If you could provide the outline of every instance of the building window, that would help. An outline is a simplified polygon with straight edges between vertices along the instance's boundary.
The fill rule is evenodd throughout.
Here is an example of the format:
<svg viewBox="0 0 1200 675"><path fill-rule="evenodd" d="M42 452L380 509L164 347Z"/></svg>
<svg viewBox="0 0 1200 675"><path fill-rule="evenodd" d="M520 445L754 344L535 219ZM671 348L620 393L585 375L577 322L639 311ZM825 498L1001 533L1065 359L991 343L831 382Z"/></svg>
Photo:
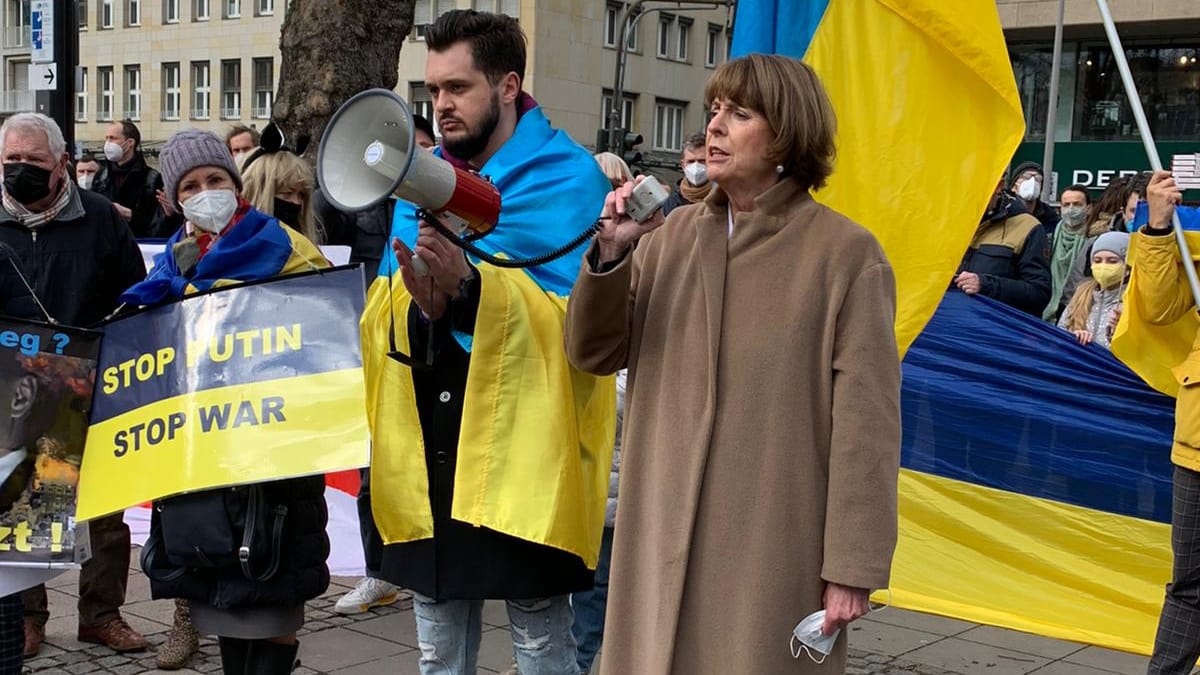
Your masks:
<svg viewBox="0 0 1200 675"><path fill-rule="evenodd" d="M191 66L192 119L205 120L210 118L211 73L209 61L193 62Z"/></svg>
<svg viewBox="0 0 1200 675"><path fill-rule="evenodd" d="M1052 50L1048 48L1044 49L1027 49L1013 46L1009 51L1026 124L1025 138L1029 140L1044 140L1046 132L1046 115L1048 103L1049 82L1051 73Z"/></svg>
<svg viewBox="0 0 1200 675"><path fill-rule="evenodd" d="M172 121L180 119L181 94L180 79L180 63L163 63L162 68L162 84L163 88L162 103L162 116L164 120Z"/></svg>
<svg viewBox="0 0 1200 675"><path fill-rule="evenodd" d="M620 17L622 8L620 4L609 3L606 8L604 22L604 34L603 47L615 48L619 39L620 30L618 24Z"/></svg>
<svg viewBox="0 0 1200 675"><path fill-rule="evenodd" d="M194 0L193 13L193 19L196 21L206 21L210 19L210 4L211 0Z"/></svg>
<svg viewBox="0 0 1200 675"><path fill-rule="evenodd" d="M660 58L667 58L671 55L670 46L670 38L674 21L674 17L669 15L660 15L658 28L657 47L657 56Z"/></svg>
<svg viewBox="0 0 1200 675"><path fill-rule="evenodd" d="M708 27L705 49L705 67L709 68L713 68L717 65L718 59L718 49L722 28L713 24L709 24Z"/></svg>
<svg viewBox="0 0 1200 675"><path fill-rule="evenodd" d="M436 135L441 136L434 113L432 97L430 95L423 82L409 82L409 96L408 100L413 113L418 114L426 118L434 127Z"/></svg>
<svg viewBox="0 0 1200 675"><path fill-rule="evenodd" d="M274 15L274 0L257 0L256 11L257 15L262 16Z"/></svg>
<svg viewBox="0 0 1200 675"><path fill-rule="evenodd" d="M636 95L632 95L628 92L623 92L622 96L623 102L621 110L620 128L626 129L630 129L634 128L634 114ZM604 89L602 99L601 119L603 128L610 128L610 119L613 101L612 89Z"/></svg>
<svg viewBox="0 0 1200 675"><path fill-rule="evenodd" d="M682 151L682 130L686 104L670 102L660 100L656 103L655 112L655 126L653 140L653 146L654 150L673 151Z"/></svg>
<svg viewBox="0 0 1200 675"><path fill-rule="evenodd" d="M140 26L141 22L141 0L127 0L125 8L126 10L126 26Z"/></svg>
<svg viewBox="0 0 1200 675"><path fill-rule="evenodd" d="M229 19L240 18L241 14L241 0L225 0L224 7L224 18Z"/></svg>
<svg viewBox="0 0 1200 675"><path fill-rule="evenodd" d="M140 120L142 91L141 86L141 73L139 65L124 67L125 102L123 118L136 121Z"/></svg>
<svg viewBox="0 0 1200 675"><path fill-rule="evenodd" d="M222 93L221 104L221 118L226 119L241 119L241 60L223 60L221 64L221 89Z"/></svg>
<svg viewBox="0 0 1200 675"><path fill-rule="evenodd" d="M113 117L114 93L113 89L114 85L114 74L112 66L108 67L100 67L97 69L98 77L98 90L99 94L98 98L97 119L100 121L111 121Z"/></svg>
<svg viewBox="0 0 1200 675"><path fill-rule="evenodd" d="M99 14L98 27L101 29L109 29L113 28L113 4L114 0L101 0L98 8Z"/></svg>
<svg viewBox="0 0 1200 675"><path fill-rule="evenodd" d="M681 18L676 19L677 26L676 37L676 56L677 60L685 62L690 61L690 34L692 23L691 19Z"/></svg>
<svg viewBox="0 0 1200 675"><path fill-rule="evenodd" d="M77 0L77 7L76 9L78 25L79 30L87 30L88 24L88 4L87 0Z"/></svg>
<svg viewBox="0 0 1200 675"><path fill-rule="evenodd" d="M87 99L88 83L88 71L86 67L80 67L80 89L76 91L75 110L75 119L78 121L86 121L87 117L88 103Z"/></svg>
<svg viewBox="0 0 1200 675"><path fill-rule="evenodd" d="M1200 46L1194 42L1190 45L1148 46L1126 47L1126 56L1154 137L1157 141L1192 140L1200 136ZM1074 141L1137 141L1139 133L1110 49L1106 45L1081 48L1078 69L1075 100ZM1045 115L1044 104L1039 114Z"/></svg>
<svg viewBox="0 0 1200 675"><path fill-rule="evenodd" d="M180 19L180 0L163 0L163 12L164 22L169 24L178 23Z"/></svg>
<svg viewBox="0 0 1200 675"><path fill-rule="evenodd" d="M520 7L520 0L473 0L473 10L502 14L519 19Z"/></svg>
<svg viewBox="0 0 1200 675"><path fill-rule="evenodd" d="M425 31L438 17L456 8L456 0L416 0L414 8L414 39L424 39Z"/></svg>
<svg viewBox="0 0 1200 675"><path fill-rule="evenodd" d="M273 76L273 58L255 58L253 62L253 69L252 73L253 79L254 97L252 114L255 119L270 119L272 110L274 89Z"/></svg>

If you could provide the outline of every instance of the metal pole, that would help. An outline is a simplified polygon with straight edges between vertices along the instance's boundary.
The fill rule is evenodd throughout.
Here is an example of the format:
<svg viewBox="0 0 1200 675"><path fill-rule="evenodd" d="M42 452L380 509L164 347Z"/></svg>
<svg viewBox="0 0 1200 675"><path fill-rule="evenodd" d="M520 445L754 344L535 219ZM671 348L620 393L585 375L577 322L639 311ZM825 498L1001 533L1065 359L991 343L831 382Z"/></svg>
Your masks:
<svg viewBox="0 0 1200 675"><path fill-rule="evenodd" d="M617 49L612 104L608 114L609 120L609 152L618 152L622 140L621 119L623 107L623 82L628 53L627 43L629 31L633 30L643 15L663 10L659 8L641 11L646 0L638 0L623 10L620 21L621 28L620 39ZM691 9L727 7L727 9L734 5L735 0L675 0L675 8L681 11Z"/></svg>
<svg viewBox="0 0 1200 675"><path fill-rule="evenodd" d="M1054 200L1054 195L1052 183L1056 128L1057 110L1060 80L1060 69L1062 58L1063 31L1065 8L1065 0L1059 0L1057 21L1054 40L1051 77L1050 81L1045 140L1042 168L1045 179L1043 183L1042 196L1043 201L1050 202Z"/></svg>
<svg viewBox="0 0 1200 675"><path fill-rule="evenodd" d="M1147 120L1118 34L1106 0L1096 0L1101 14L1107 36L1122 79L1127 97L1135 118L1151 167L1154 171L1161 171L1163 166ZM1200 309L1200 282L1178 213L1173 214L1174 231L1181 255L1185 262L1183 266L1196 306Z"/></svg>

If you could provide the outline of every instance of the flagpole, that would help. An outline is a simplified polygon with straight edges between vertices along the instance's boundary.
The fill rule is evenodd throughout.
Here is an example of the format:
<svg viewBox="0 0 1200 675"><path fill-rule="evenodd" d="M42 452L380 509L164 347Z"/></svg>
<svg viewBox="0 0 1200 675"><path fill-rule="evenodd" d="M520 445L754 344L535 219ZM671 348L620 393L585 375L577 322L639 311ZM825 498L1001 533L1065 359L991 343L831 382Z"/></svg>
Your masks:
<svg viewBox="0 0 1200 675"><path fill-rule="evenodd" d="M1157 172L1163 170L1162 162L1150 130L1149 125L1118 34L1106 0L1096 0L1112 52L1122 79L1123 85L1137 124L1140 135L1152 169ZM1186 262L1183 266L1196 306L1200 309L1200 280L1197 273L1177 210L1173 215L1173 228L1182 259Z"/></svg>
<svg viewBox="0 0 1200 675"><path fill-rule="evenodd" d="M1055 149L1056 124L1062 54L1065 7L1065 0L1059 0L1058 7L1058 15L1055 32L1050 83L1042 170L1044 178L1043 183L1042 197L1043 201L1050 202L1054 201L1053 168Z"/></svg>

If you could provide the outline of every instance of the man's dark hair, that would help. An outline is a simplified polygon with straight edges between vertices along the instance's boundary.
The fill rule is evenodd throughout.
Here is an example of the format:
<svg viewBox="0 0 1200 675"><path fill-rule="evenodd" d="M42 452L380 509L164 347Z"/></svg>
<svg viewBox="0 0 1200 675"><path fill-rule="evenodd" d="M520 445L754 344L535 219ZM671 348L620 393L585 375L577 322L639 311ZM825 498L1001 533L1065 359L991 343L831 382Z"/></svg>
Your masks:
<svg viewBox="0 0 1200 675"><path fill-rule="evenodd" d="M526 38L517 20L506 15L470 10L453 10L442 15L426 29L425 38L426 46L431 51L444 52L458 42L465 41L470 43L474 67L485 73L489 82L494 86L511 71L517 74L519 83L523 83L526 65Z"/></svg>
<svg viewBox="0 0 1200 675"><path fill-rule="evenodd" d="M132 138L135 143L134 149L136 150L140 149L141 139L140 129L129 119L125 119L120 122L122 129L122 135L127 139Z"/></svg>
<svg viewBox="0 0 1200 675"><path fill-rule="evenodd" d="M249 133L255 146L260 145L261 137L259 131L251 127L241 124L234 124L226 134L224 138L227 147L230 141L235 137L245 133Z"/></svg>
<svg viewBox="0 0 1200 675"><path fill-rule="evenodd" d="M1079 184L1074 184L1061 191L1060 195L1060 201L1061 199L1061 195L1068 191L1079 192L1083 194L1085 198L1085 204L1090 204L1092 200L1089 190L1086 186Z"/></svg>
<svg viewBox="0 0 1200 675"><path fill-rule="evenodd" d="M696 132L687 137L683 144L683 148L686 150L691 150L704 149L706 146L706 132Z"/></svg>
<svg viewBox="0 0 1200 675"><path fill-rule="evenodd" d="M437 138L433 126L429 120L420 114L414 114L413 117L415 129L428 135L430 139L436 140Z"/></svg>
<svg viewBox="0 0 1200 675"><path fill-rule="evenodd" d="M75 163L76 165L84 163L94 163L99 164L99 160L92 154L88 152L84 152L80 157Z"/></svg>

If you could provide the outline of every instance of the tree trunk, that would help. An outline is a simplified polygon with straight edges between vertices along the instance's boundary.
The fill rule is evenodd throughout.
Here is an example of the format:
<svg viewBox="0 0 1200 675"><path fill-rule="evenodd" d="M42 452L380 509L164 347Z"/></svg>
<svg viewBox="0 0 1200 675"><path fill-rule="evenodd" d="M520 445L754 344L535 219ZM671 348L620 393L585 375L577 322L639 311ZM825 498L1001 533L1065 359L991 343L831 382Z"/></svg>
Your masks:
<svg viewBox="0 0 1200 675"><path fill-rule="evenodd" d="M283 129L289 145L293 146L306 135L310 140L304 155L314 159L324 127L338 107L354 94L369 88L394 89L397 83L399 54L412 26L415 0L290 0L281 33L280 45L282 56L278 93L271 118Z"/></svg>

